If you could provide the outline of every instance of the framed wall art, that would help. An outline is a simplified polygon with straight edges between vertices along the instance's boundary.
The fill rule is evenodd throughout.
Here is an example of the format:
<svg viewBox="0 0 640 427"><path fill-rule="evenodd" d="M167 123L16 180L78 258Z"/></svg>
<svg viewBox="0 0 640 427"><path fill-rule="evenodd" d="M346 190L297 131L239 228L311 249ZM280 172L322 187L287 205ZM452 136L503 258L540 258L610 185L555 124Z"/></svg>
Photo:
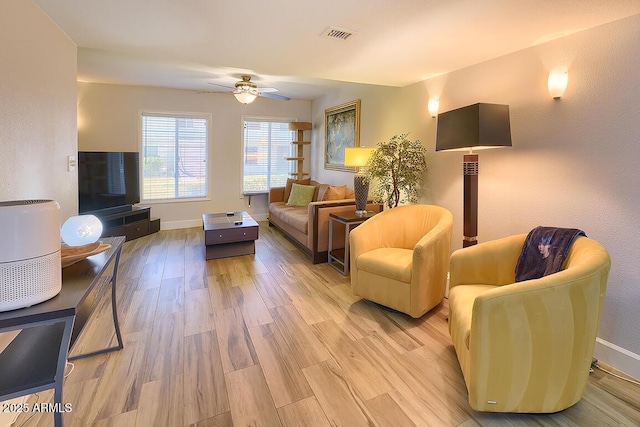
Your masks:
<svg viewBox="0 0 640 427"><path fill-rule="evenodd" d="M345 148L350 147L359 147L360 119L360 99L325 109L325 153L324 168L328 170L333 170L355 172L355 167L344 166L345 152Z"/></svg>

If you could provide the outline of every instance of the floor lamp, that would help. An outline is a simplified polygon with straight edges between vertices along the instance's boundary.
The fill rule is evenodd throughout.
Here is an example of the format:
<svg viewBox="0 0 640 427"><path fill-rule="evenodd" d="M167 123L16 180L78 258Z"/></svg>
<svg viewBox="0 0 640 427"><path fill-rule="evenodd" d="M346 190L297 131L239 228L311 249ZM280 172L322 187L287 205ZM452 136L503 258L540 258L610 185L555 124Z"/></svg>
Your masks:
<svg viewBox="0 0 640 427"><path fill-rule="evenodd" d="M478 154L473 152L474 149L492 148L512 145L511 139L509 113L509 105L479 103L438 114L436 145L436 151L453 150L469 150L463 157L464 195L464 213L463 248L477 244L478 190Z"/></svg>
<svg viewBox="0 0 640 427"><path fill-rule="evenodd" d="M373 147L349 147L345 149L345 166L352 166L356 168L356 173L354 176L354 187L356 210L356 215L363 216L367 213L366 208L368 196L369 184L366 180L364 174L361 173L361 168L366 166L371 155L374 149Z"/></svg>

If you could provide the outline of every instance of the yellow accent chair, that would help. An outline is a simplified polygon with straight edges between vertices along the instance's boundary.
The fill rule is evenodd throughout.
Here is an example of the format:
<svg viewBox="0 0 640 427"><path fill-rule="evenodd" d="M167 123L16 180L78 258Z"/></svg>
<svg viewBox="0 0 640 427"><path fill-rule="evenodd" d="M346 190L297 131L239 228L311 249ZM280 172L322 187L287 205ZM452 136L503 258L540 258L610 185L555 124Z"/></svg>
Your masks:
<svg viewBox="0 0 640 427"><path fill-rule="evenodd" d="M584 236L577 237L567 254L562 271L537 279L514 283L516 265L527 235L523 234L483 243L456 251L451 255L449 295L449 330L467 387L470 407L478 411L528 413L553 413L572 406L582 398L587 382L611 261L607 250L597 242Z"/></svg>
<svg viewBox="0 0 640 427"><path fill-rule="evenodd" d="M407 314L415 318L419 318L442 301L445 293L450 253L453 217L449 211L441 207L430 205L406 205L383 211L354 229L350 234L350 268L352 292L358 296Z"/></svg>

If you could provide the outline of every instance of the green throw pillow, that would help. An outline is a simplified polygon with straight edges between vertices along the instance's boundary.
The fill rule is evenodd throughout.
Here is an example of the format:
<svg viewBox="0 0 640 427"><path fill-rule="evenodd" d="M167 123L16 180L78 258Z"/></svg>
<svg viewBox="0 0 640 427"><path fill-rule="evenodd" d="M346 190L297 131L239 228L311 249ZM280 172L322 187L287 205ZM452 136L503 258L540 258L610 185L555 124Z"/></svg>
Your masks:
<svg viewBox="0 0 640 427"><path fill-rule="evenodd" d="M313 199L314 194L316 186L301 185L293 182L290 195L288 200L286 204L288 206L307 206Z"/></svg>

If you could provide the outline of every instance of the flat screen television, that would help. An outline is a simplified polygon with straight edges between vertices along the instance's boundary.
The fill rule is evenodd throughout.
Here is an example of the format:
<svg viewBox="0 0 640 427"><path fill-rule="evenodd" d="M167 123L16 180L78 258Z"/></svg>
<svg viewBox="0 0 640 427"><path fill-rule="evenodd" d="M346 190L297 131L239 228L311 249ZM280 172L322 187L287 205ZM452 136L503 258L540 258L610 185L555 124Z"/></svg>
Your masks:
<svg viewBox="0 0 640 427"><path fill-rule="evenodd" d="M139 175L139 152L84 152L80 151L78 155L78 161L79 213L86 213L110 208L131 206L140 202Z"/></svg>

